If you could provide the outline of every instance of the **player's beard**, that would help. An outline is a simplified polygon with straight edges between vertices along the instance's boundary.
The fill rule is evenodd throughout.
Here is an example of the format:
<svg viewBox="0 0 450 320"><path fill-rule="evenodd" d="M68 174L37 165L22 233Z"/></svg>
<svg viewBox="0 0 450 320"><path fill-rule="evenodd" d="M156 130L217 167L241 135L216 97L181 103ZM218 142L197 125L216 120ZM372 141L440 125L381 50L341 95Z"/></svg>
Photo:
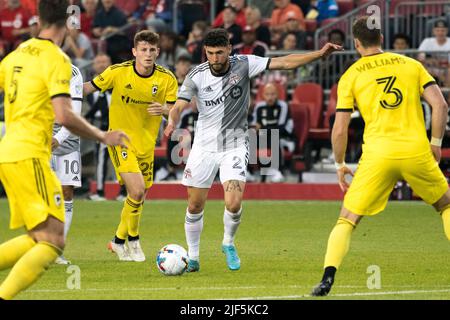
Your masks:
<svg viewBox="0 0 450 320"><path fill-rule="evenodd" d="M214 64L210 64L212 71L217 74L222 74L226 72L228 67L228 64L226 63L216 63ZM219 68L219 69L217 68L218 66Z"/></svg>

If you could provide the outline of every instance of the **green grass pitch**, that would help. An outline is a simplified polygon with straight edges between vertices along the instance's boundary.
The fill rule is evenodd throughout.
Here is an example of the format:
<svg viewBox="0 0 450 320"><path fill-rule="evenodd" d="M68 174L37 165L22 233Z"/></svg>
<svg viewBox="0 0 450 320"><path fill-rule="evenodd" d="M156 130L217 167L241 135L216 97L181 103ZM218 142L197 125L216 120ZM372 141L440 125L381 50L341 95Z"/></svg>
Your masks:
<svg viewBox="0 0 450 320"><path fill-rule="evenodd" d="M160 274L155 263L156 252L165 244L176 243L186 248L184 230L185 201L146 201L141 222L141 243L148 260L142 263L120 262L106 249L107 243L113 236L118 222L122 204L118 202L90 202L76 199L74 206L74 216L66 247L65 255L76 267L52 265L39 281L26 291L18 295L17 299L255 299L308 299L312 287L320 280L328 235L336 222L340 206L340 202L276 201L245 201L242 222L236 238L236 243L242 264L241 270L233 272L227 269L224 256L220 250L223 231L223 201L208 201L205 210L204 227L201 243L201 269L199 273L170 277ZM440 216L430 207L420 202L391 202L384 212L374 217L363 219L353 235L350 251L337 274L336 281L329 297L321 299L450 299L450 243L445 237ZM0 242L22 233L8 230L9 214L7 200L0 200ZM79 269L80 289L74 288L76 276ZM1 281L6 277L8 271L1 271L0 276Z"/></svg>

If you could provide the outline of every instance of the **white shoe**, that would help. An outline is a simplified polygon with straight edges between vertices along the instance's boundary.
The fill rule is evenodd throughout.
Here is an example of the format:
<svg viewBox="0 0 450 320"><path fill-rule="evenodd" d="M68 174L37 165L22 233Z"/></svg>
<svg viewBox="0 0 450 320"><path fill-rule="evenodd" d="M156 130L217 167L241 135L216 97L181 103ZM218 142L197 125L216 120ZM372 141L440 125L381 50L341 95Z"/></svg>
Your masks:
<svg viewBox="0 0 450 320"><path fill-rule="evenodd" d="M125 244L118 244L113 241L111 241L108 246L108 248L111 252L116 253L120 261L133 261L133 260L130 255L128 248Z"/></svg>
<svg viewBox="0 0 450 320"><path fill-rule="evenodd" d="M120 194L114 199L117 201L124 201L126 198L127 197L121 194Z"/></svg>
<svg viewBox="0 0 450 320"><path fill-rule="evenodd" d="M256 182L256 177L247 170L246 175L246 181L249 182Z"/></svg>
<svg viewBox="0 0 450 320"><path fill-rule="evenodd" d="M96 201L103 201L107 200L103 197L97 194L92 194L88 196L89 200Z"/></svg>
<svg viewBox="0 0 450 320"><path fill-rule="evenodd" d="M154 181L157 182L165 180L168 176L169 175L169 171L164 167L161 167L155 174L155 176Z"/></svg>
<svg viewBox="0 0 450 320"><path fill-rule="evenodd" d="M128 241L128 247L130 255L133 261L138 262L142 262L146 259L141 247L140 244L139 240L134 240L132 241Z"/></svg>
<svg viewBox="0 0 450 320"><path fill-rule="evenodd" d="M271 168L269 172L268 178L268 182L279 183L277 182L282 182L284 181L284 177L282 173L278 170L277 169L273 169Z"/></svg>
<svg viewBox="0 0 450 320"><path fill-rule="evenodd" d="M56 257L55 263L61 265L70 265L71 263L70 261L66 259L63 255Z"/></svg>

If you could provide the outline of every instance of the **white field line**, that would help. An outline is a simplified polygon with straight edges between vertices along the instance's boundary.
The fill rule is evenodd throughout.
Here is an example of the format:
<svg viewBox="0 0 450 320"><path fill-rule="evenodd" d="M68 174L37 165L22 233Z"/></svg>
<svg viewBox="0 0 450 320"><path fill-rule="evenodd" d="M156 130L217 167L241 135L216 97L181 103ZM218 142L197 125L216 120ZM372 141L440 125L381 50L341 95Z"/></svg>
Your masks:
<svg viewBox="0 0 450 320"><path fill-rule="evenodd" d="M441 293L446 292L450 293L450 289L442 289L440 290L416 290L394 291L382 291L364 292L360 292L341 294L332 294L328 297L347 297L368 296L391 295L408 295L424 293ZM294 299L307 298L312 297L309 295L288 295L284 296L270 296L250 297L230 298L225 299L227 300L264 300L287 299Z"/></svg>
<svg viewBox="0 0 450 320"><path fill-rule="evenodd" d="M298 285L291 285L289 286L249 286L227 287L167 287L151 288L147 287L137 288L89 288L76 290L68 289L41 289L27 290L27 292L42 293L75 292L89 292L128 291L138 291L142 292L145 291L149 292L166 291L215 291L222 290L226 291L237 290L272 289L280 289L311 288L314 286ZM450 292L450 288L447 286L432 286L436 289L418 290L388 291L379 291L361 292L337 294L331 294L330 297L341 297L364 296L389 295L411 294L426 293L435 293ZM227 298L225 299L238 300L269 299L292 299L309 297L309 295L286 295L282 296L265 296L251 297ZM334 288L367 288L364 286L354 286L349 285L345 286L334 286ZM415 286L390 286L398 288L400 287L407 288L418 288ZM436 288L447 288L445 289L438 289Z"/></svg>

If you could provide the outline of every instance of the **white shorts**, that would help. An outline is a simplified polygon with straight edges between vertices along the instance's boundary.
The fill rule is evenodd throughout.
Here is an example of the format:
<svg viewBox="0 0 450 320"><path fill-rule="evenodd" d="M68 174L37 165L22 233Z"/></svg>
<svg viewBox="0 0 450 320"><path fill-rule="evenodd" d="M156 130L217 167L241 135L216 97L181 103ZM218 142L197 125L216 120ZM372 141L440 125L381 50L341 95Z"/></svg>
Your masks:
<svg viewBox="0 0 450 320"><path fill-rule="evenodd" d="M69 154L60 156L52 155L51 164L52 169L54 170L58 178L63 186L68 186L81 187L81 159L80 152L76 151Z"/></svg>
<svg viewBox="0 0 450 320"><path fill-rule="evenodd" d="M246 182L246 178L248 159L248 149L246 145L241 147L221 152L211 152L203 150L201 148L194 145L189 155L183 176L182 183L184 185L199 188L210 188L214 180L218 170L219 170L220 180L222 184L227 181L232 180L237 180Z"/></svg>

